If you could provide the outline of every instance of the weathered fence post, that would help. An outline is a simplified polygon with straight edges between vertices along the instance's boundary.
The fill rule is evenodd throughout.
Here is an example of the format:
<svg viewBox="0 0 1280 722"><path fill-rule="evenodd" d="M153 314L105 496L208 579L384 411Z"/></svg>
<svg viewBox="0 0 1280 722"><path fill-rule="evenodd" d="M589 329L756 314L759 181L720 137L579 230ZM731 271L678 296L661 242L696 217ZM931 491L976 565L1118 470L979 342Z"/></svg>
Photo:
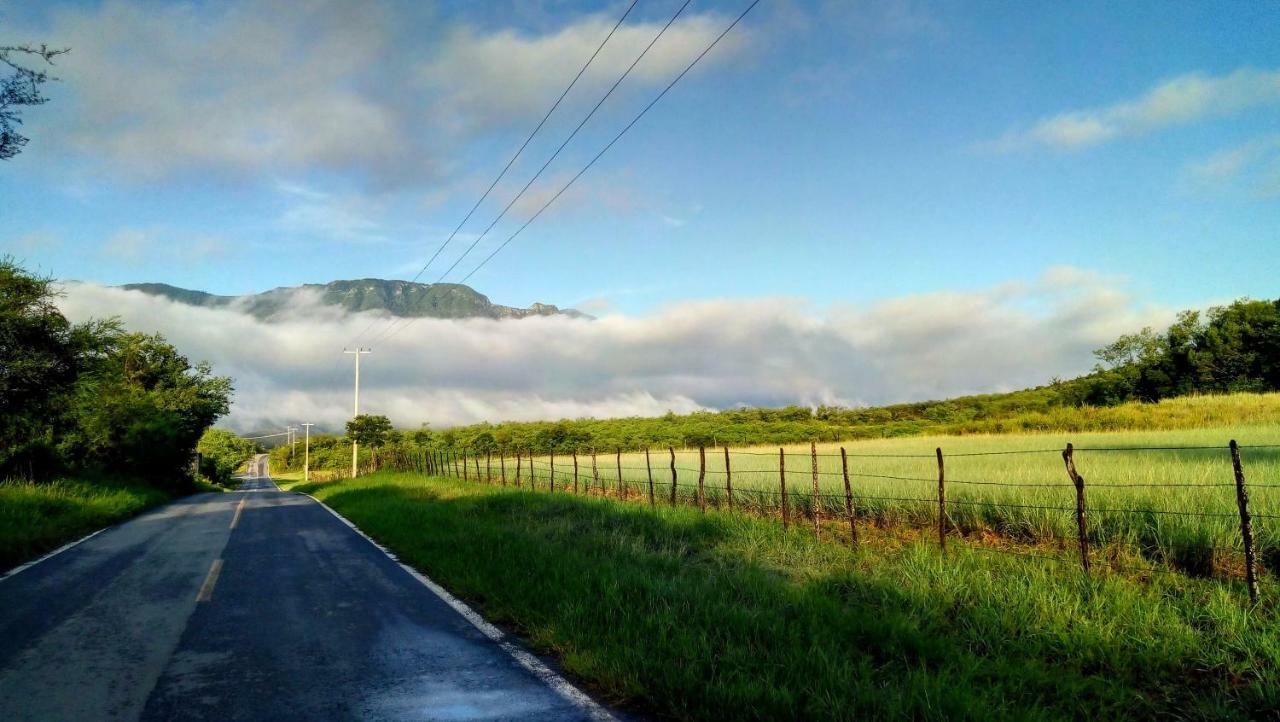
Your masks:
<svg viewBox="0 0 1280 722"><path fill-rule="evenodd" d="M576 452L576 448L572 452L573 473L574 485L574 493L575 495L579 494L579 469L578 460Z"/></svg>
<svg viewBox="0 0 1280 722"><path fill-rule="evenodd" d="M505 451L500 451L500 477L501 485L505 487L507 484L507 479L505 471Z"/></svg>
<svg viewBox="0 0 1280 722"><path fill-rule="evenodd" d="M1248 508L1249 499L1239 449L1237 442L1233 438L1230 442L1230 448L1236 485L1236 493L1240 519L1241 532L1246 564L1246 581L1251 602L1257 604L1259 591L1256 575L1256 562L1251 517Z"/></svg>
<svg viewBox="0 0 1280 722"><path fill-rule="evenodd" d="M670 499L670 504L673 508L676 504L677 496L677 473L674 449L669 446L670 462L670 468L672 480Z"/></svg>
<svg viewBox="0 0 1280 722"><path fill-rule="evenodd" d="M943 454L940 447L936 447L936 455L938 470L938 531L940 548L945 554L946 548L946 523L947 519L946 510L945 479L945 471Z"/></svg>
<svg viewBox="0 0 1280 722"><path fill-rule="evenodd" d="M550 473L549 490L554 493L555 477L555 459L554 450L550 450L549 463Z"/></svg>
<svg viewBox="0 0 1280 722"><path fill-rule="evenodd" d="M536 491L536 485L535 466L534 457L531 451L529 458L529 470L530 490Z"/></svg>
<svg viewBox="0 0 1280 722"><path fill-rule="evenodd" d="M812 508L815 536L820 538L820 495L819 478L818 459L816 449L816 442L811 441L811 460L812 482Z"/></svg>
<svg viewBox="0 0 1280 722"><path fill-rule="evenodd" d="M706 507L705 486L706 459L705 458L705 446L699 444L699 471L697 489L698 504L701 513L705 514Z"/></svg>
<svg viewBox="0 0 1280 722"><path fill-rule="evenodd" d="M734 509L730 457L730 455L727 445L723 448L725 467L726 489L728 504L728 508L731 513Z"/></svg>
<svg viewBox="0 0 1280 722"><path fill-rule="evenodd" d="M517 459L517 464L515 472L515 486L519 489L521 485L522 469L522 458L521 451L517 449L516 457Z"/></svg>
<svg viewBox="0 0 1280 722"><path fill-rule="evenodd" d="M620 448L615 448L615 462L616 468L619 499L625 499L626 495L623 484L620 454L621 456Z"/></svg>
<svg viewBox="0 0 1280 722"><path fill-rule="evenodd" d="M853 502L853 498L848 468L847 456L845 447L840 447L843 478L845 491L846 512L850 526L851 542L852 546L857 546L858 540Z"/></svg>
<svg viewBox="0 0 1280 722"><path fill-rule="evenodd" d="M655 506L654 486L653 477L650 459L650 452L648 447L645 447L645 456L648 485L648 492L649 502L651 507Z"/></svg>
<svg viewBox="0 0 1280 722"><path fill-rule="evenodd" d="M454 477L457 478L461 478L462 474L459 472L458 463L458 454L455 452L451 452L452 461L453 465Z"/></svg>
<svg viewBox="0 0 1280 722"><path fill-rule="evenodd" d="M477 482L481 482L480 464L479 455L473 457L475 469L475 478Z"/></svg>
<svg viewBox="0 0 1280 722"><path fill-rule="evenodd" d="M594 488L602 486L599 478L597 462L597 451L593 448L591 453L592 471L592 483L588 490L589 495Z"/></svg>
<svg viewBox="0 0 1280 722"><path fill-rule="evenodd" d="M492 471L491 467L492 455L492 451L488 450L486 457L485 475L486 483L492 484Z"/></svg>
<svg viewBox="0 0 1280 722"><path fill-rule="evenodd" d="M1086 511L1084 479L1077 473L1073 456L1074 451L1072 443L1068 443L1062 454L1066 470L1076 489L1076 513L1078 532L1078 539L1083 569L1087 576L1090 571L1090 562L1088 552L1088 545L1086 521Z"/></svg>
<svg viewBox="0 0 1280 722"><path fill-rule="evenodd" d="M781 513L784 530L788 528L789 524L789 507L786 483L785 460L785 449L779 448L779 462Z"/></svg>

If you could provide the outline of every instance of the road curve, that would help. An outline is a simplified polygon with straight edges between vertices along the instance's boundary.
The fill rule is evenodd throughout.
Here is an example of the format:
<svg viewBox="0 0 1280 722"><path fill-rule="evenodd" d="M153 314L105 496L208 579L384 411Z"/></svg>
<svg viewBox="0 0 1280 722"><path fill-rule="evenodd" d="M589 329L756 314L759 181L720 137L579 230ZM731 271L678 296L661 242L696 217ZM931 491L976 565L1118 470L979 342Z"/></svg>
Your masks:
<svg viewBox="0 0 1280 722"><path fill-rule="evenodd" d="M239 492L188 496L97 535L0 581L0 720L304 720L337 719L412 720L571 720L608 718L608 714L557 678L539 677L388 556L310 497L279 491L264 475L246 479ZM266 462L260 458L252 471L263 475Z"/></svg>

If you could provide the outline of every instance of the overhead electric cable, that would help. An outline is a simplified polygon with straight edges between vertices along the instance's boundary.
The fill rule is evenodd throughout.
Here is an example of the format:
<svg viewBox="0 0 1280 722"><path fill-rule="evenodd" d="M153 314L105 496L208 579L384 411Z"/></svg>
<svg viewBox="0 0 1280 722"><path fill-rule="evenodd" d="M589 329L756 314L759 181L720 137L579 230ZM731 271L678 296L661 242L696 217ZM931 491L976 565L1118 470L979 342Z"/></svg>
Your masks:
<svg viewBox="0 0 1280 722"><path fill-rule="evenodd" d="M488 233L524 195L550 165L628 76L690 4L693 0L686 0L682 4L644 49L598 101L582 120L543 164L524 186L508 203L498 215L470 245L467 249L435 282L438 283L461 263Z"/></svg>
<svg viewBox="0 0 1280 722"><path fill-rule="evenodd" d="M533 215L482 261L457 283L463 283L477 272L502 250L535 220L589 169L651 109L699 62L729 33L735 28L761 0L754 0L675 77L607 144L551 198ZM398 326L389 327L376 341L386 340L413 322L417 318L407 318ZM667 28L689 3L686 2L667 24ZM467 254L474 248L479 239L467 250Z"/></svg>
<svg viewBox="0 0 1280 722"><path fill-rule="evenodd" d="M572 178L530 218L482 261L458 282L463 283L475 274L535 220L589 169L618 141L704 57L758 4L760 0L753 0L743 12L722 32L606 145Z"/></svg>
<svg viewBox="0 0 1280 722"><path fill-rule="evenodd" d="M547 111L533 130L527 136L519 148L460 222L417 273L409 282L416 282L460 231L514 164L568 94L572 90L640 0L632 0L622 15L574 77ZM375 319L356 336L357 340L370 330L379 319Z"/></svg>

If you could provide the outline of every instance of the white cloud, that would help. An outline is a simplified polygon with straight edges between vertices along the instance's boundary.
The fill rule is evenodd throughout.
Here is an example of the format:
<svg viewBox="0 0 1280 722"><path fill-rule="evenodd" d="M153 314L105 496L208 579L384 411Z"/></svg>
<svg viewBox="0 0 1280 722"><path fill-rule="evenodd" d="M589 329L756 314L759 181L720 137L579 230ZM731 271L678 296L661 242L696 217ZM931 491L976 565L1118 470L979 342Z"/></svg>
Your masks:
<svg viewBox="0 0 1280 722"><path fill-rule="evenodd" d="M1142 135L1172 126L1188 124L1214 117L1228 116L1256 107L1280 103L1280 70L1262 70L1245 67L1220 76L1191 73L1163 82L1136 99L1098 108L1070 111L1040 120L1028 128L1009 131L998 140L984 145L989 150L1007 152L1040 146L1071 150L1096 145L1124 136Z"/></svg>
<svg viewBox="0 0 1280 722"><path fill-rule="evenodd" d="M724 300L678 304L644 317L609 315L593 321L540 316L517 321L421 319L380 343L362 363L362 407L410 427L426 421L438 426L482 420L641 415L748 404L882 403L1024 387L1088 370L1093 350L1126 331L1171 320L1171 311L1138 305L1108 278L1059 269L1041 279L971 292L946 292L903 297L867 306L842 306L823 313L795 299ZM305 296L293 310L266 324L236 309L195 308L120 289L70 284L62 306L73 320L116 313L131 329L162 332L193 359L206 359L236 379L237 397L229 424L245 431L306 419L337 429L350 412L350 359L339 352L370 322L367 315L348 315Z"/></svg>
<svg viewBox="0 0 1280 722"><path fill-rule="evenodd" d="M117 230L106 239L100 251L102 256L129 264L191 262L226 256L230 251L228 243L219 236L160 227L136 228L128 227Z"/></svg>
<svg viewBox="0 0 1280 722"><path fill-rule="evenodd" d="M604 16L586 15L538 35L506 29L487 31L420 21L435 14L387 2L351 3L334 0L286 4L257 0L209 4L154 4L131 0L108 0L101 5L59 9L49 28L17 30L75 48L58 69L79 108L58 120L66 125L46 139L99 160L107 172L154 180L185 173L231 176L333 174L381 188L430 187L447 175L470 141L495 128L524 127L541 114L612 26ZM689 14L676 22L635 71L617 98L667 80L724 26L726 19L715 13ZM581 94L595 93L658 29L652 23L629 23L620 29L582 83ZM708 67L731 57L748 42L746 31L731 34L706 61Z"/></svg>
<svg viewBox="0 0 1280 722"><path fill-rule="evenodd" d="M1249 194L1259 198L1272 198L1280 196L1280 135L1269 135L1257 138L1235 147L1225 149L1187 167L1187 175L1201 187L1217 187L1242 184Z"/></svg>
<svg viewBox="0 0 1280 722"><path fill-rule="evenodd" d="M445 40L442 52L419 68L419 83L437 101L434 115L439 126L473 130L540 118L609 32L617 20L603 16L591 16L551 33L535 36L507 29L487 34L468 28L458 28ZM618 92L639 86L665 84L699 54L728 24L729 19L715 13L681 15L634 68ZM627 68L662 29L664 22L627 23L620 27L576 85L566 107L572 107L575 101L592 104ZM720 42L698 67L705 68L733 57L748 44L749 31L741 27ZM564 116L566 105L557 114Z"/></svg>

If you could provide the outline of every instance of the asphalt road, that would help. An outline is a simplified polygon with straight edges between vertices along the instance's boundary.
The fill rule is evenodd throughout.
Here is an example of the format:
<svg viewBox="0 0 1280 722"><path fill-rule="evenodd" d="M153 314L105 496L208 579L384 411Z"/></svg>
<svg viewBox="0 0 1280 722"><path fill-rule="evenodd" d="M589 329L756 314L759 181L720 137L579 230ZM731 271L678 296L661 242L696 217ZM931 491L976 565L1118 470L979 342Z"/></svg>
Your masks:
<svg viewBox="0 0 1280 722"><path fill-rule="evenodd" d="M0 720L326 720L330 719L567 720L607 718L607 714L525 652L497 642L400 565L310 497L280 491L267 478L248 478L237 493L192 495L110 529L0 581Z"/></svg>

